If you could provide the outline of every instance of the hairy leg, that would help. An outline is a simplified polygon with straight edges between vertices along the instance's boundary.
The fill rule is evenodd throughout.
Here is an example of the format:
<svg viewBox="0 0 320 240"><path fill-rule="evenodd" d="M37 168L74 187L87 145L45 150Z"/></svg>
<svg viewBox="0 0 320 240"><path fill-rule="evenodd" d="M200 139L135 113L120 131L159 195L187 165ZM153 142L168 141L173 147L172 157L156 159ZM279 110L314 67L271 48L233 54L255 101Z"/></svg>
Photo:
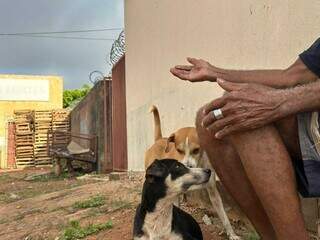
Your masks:
<svg viewBox="0 0 320 240"><path fill-rule="evenodd" d="M289 117L278 121L274 124L278 131L289 153L292 158L302 160L301 152L300 148L298 132L298 126L297 119L294 115L293 117Z"/></svg>
<svg viewBox="0 0 320 240"><path fill-rule="evenodd" d="M244 212L252 223L263 240L275 240L276 236L274 230L264 209L249 180L244 169L241 161L237 152L228 141L221 141L216 139L213 134L200 126L203 118L202 109L200 109L197 115L196 124L201 146L206 152L215 171L228 191Z"/></svg>
<svg viewBox="0 0 320 240"><path fill-rule="evenodd" d="M232 135L231 140L239 155L244 168L247 175L269 218L276 233L277 239L304 240L309 238L306 231L300 207L300 204L296 188L296 184L291 159L289 154L278 131L275 127L270 125L254 130Z"/></svg>
<svg viewBox="0 0 320 240"><path fill-rule="evenodd" d="M230 141L234 147L232 151L234 151L237 160L242 163L244 174L249 180L249 184L253 193L250 198L254 199L254 195L258 197L260 204L258 208L262 207L263 211L260 216L266 213L275 230L277 238L272 239L308 239L304 224L296 189L295 182L291 160L289 154L296 159L301 159L298 139L296 118L292 117L275 123L276 128L272 126L268 126L251 131L235 134L230 137ZM218 160L216 153L212 153L211 160L215 166L222 168L220 175L224 184L232 186L232 180L226 184L225 180L229 177L233 175L222 160ZM250 219L256 227L258 232L264 237L263 233L259 229L259 219L251 216L250 209L244 209ZM216 141L212 135L210 141L205 144L209 150L219 146L214 146ZM206 129L203 129L198 125L198 131L208 138L211 133L205 133ZM221 148L232 148L229 144L223 141L226 145ZM198 113L198 124L201 117ZM242 193L244 184L241 187ZM233 183L238 182L234 179ZM230 190L236 191L234 188ZM240 159L238 157L239 153Z"/></svg>

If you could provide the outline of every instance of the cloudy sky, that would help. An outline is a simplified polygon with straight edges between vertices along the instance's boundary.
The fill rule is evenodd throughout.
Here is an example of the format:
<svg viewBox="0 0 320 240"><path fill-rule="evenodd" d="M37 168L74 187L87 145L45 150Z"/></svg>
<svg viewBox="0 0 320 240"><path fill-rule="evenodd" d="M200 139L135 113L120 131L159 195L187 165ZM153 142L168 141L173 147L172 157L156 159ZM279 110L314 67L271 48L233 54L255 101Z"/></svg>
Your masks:
<svg viewBox="0 0 320 240"><path fill-rule="evenodd" d="M0 0L0 74L25 74L48 75L59 75L64 77L64 85L65 89L81 87L85 83L89 82L89 73L95 70L102 71L105 75L109 70L110 66L107 62L107 57L109 53L113 40L95 40L73 39L65 39L64 37L109 39L116 39L121 30L79 33L55 34L46 35L42 34L37 36L50 36L50 38L43 37L17 36L9 36L5 34L23 33L53 32L118 28L123 28L123 0ZM52 38L57 36L62 38Z"/></svg>

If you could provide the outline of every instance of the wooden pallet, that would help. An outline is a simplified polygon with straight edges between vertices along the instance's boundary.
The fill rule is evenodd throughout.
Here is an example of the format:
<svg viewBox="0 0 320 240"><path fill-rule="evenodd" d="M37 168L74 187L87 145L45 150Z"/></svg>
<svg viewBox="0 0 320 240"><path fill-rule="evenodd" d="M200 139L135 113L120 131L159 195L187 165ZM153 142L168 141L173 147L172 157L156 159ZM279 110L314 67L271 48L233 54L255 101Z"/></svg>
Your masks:
<svg viewBox="0 0 320 240"><path fill-rule="evenodd" d="M34 158L34 162L35 166L42 165L52 165L53 161L52 162L52 157L48 156L39 156Z"/></svg>
<svg viewBox="0 0 320 240"><path fill-rule="evenodd" d="M34 114L34 121L37 122L50 122L51 124L52 120L52 111L35 111Z"/></svg>
<svg viewBox="0 0 320 240"><path fill-rule="evenodd" d="M25 159L16 159L16 162L17 168L22 168L31 167L35 166L34 161L34 159L32 158L29 158Z"/></svg>
<svg viewBox="0 0 320 240"><path fill-rule="evenodd" d="M68 123L53 123L52 126L54 128L62 128L69 129L70 128L70 124Z"/></svg>
<svg viewBox="0 0 320 240"><path fill-rule="evenodd" d="M69 132L71 128L70 123L70 112L66 110L55 110L54 112L53 110L52 125L52 130L55 131L64 131ZM64 135L60 136L57 136L55 139L55 144L64 145L69 144L67 143L71 140L70 139L68 135Z"/></svg>
<svg viewBox="0 0 320 240"><path fill-rule="evenodd" d="M35 164L37 165L50 164L52 163L52 159L49 155L47 148L51 141L50 137L50 135L48 140L48 132L52 130L52 110L48 110L50 111L35 111L34 130L34 150Z"/></svg>
<svg viewBox="0 0 320 240"><path fill-rule="evenodd" d="M37 166L43 166L52 164L52 159L47 151L48 145L50 145L52 141L52 136L48 135L48 131L70 131L70 112L66 110L45 110L39 111L25 110L15 111L16 135L15 134L16 142L16 161L18 167ZM69 136L63 136L58 138L56 142L64 146L69 142Z"/></svg>
<svg viewBox="0 0 320 240"><path fill-rule="evenodd" d="M62 109L64 110L53 110L52 113L53 119L54 121L58 119L63 119L67 117L69 117L70 113L70 111L68 110Z"/></svg>
<svg viewBox="0 0 320 240"><path fill-rule="evenodd" d="M33 154L33 149L34 149L32 145L28 146L17 146L16 149L16 153L19 157L19 155L28 154Z"/></svg>
<svg viewBox="0 0 320 240"><path fill-rule="evenodd" d="M15 158L17 167L23 167L34 166L34 147L33 145L34 141L33 132L33 128L34 112L31 110L20 110L14 112L14 120L16 129L15 134Z"/></svg>
<svg viewBox="0 0 320 240"><path fill-rule="evenodd" d="M17 123L15 124L16 130L19 133L26 133L32 131L32 125L29 123Z"/></svg>
<svg viewBox="0 0 320 240"><path fill-rule="evenodd" d="M24 134L22 135L16 134L15 139L16 139L15 144L16 142L16 146L23 145L33 145L34 139L33 135L31 134Z"/></svg>
<svg viewBox="0 0 320 240"><path fill-rule="evenodd" d="M19 111L14 111L14 118L16 122L32 122L33 118L33 111L31 110L23 110Z"/></svg>

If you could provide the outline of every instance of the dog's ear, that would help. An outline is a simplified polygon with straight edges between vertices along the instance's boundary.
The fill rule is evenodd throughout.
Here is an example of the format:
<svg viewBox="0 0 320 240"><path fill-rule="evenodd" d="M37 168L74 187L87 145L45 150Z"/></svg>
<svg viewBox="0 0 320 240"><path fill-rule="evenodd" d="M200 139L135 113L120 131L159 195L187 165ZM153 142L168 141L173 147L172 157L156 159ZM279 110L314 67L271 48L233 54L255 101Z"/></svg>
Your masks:
<svg viewBox="0 0 320 240"><path fill-rule="evenodd" d="M173 142L174 144L175 140L175 135L176 134L172 133L167 140L165 150L166 153L168 153L170 149L170 142Z"/></svg>
<svg viewBox="0 0 320 240"><path fill-rule="evenodd" d="M162 166L161 161L162 160L156 160L147 168L146 172L146 176L147 178L150 177L164 177L166 172L164 166Z"/></svg>

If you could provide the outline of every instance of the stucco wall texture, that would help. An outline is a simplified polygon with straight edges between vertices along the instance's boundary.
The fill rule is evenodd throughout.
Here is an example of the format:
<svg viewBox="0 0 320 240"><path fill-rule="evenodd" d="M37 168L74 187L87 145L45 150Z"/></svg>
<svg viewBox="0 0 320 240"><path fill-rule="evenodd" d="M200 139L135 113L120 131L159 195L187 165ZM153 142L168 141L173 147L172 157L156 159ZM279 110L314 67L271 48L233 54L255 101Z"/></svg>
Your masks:
<svg viewBox="0 0 320 240"><path fill-rule="evenodd" d="M320 34L320 2L316 0L307 1L299 0L287 0L283 1L269 0L256 1L252 0L236 1L203 0L199 1L189 0L125 0L126 62L127 124L128 132L128 168L132 170L142 170L144 152L153 142L153 125L152 118L148 112L150 105L154 104L158 106L160 111L164 136L167 136L177 128L194 125L196 111L202 105L219 96L222 92L216 83L190 83L177 80L168 72L171 66L185 63L187 55L205 59L220 67L240 69L271 68L284 68L293 62L301 51L308 47Z"/></svg>
<svg viewBox="0 0 320 240"><path fill-rule="evenodd" d="M22 110L26 109L35 110L41 110L58 109L62 108L63 104L63 79L58 76L44 76L22 75L0 75L0 85L1 83L1 79L7 79L30 80L38 80L40 81L45 79L49 81L49 101L0 101L0 168L4 168L7 166L6 157L6 149L7 121L13 118L14 110Z"/></svg>

